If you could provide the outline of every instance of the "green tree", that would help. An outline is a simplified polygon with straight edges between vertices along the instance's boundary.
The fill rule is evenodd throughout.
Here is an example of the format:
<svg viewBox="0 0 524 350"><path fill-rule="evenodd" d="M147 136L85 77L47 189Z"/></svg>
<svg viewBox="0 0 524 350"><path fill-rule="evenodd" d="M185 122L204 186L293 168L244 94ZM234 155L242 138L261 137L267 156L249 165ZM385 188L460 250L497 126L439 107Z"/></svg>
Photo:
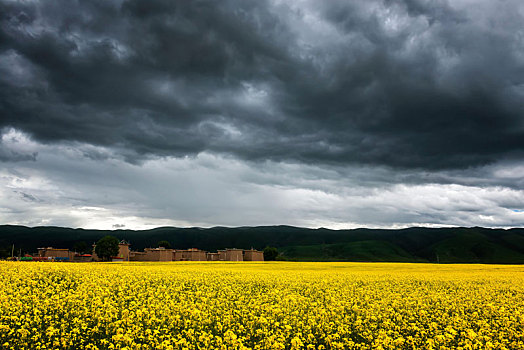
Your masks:
<svg viewBox="0 0 524 350"><path fill-rule="evenodd" d="M159 246L157 247L163 247L167 249L171 249L171 245L169 241L163 240L161 241L159 241L157 245Z"/></svg>
<svg viewBox="0 0 524 350"><path fill-rule="evenodd" d="M88 253L88 246L86 242L84 241L77 241L73 246L73 251L78 252L76 253L85 254L87 251Z"/></svg>
<svg viewBox="0 0 524 350"><path fill-rule="evenodd" d="M276 259L279 254L277 248L273 247L266 247L263 252L264 258L264 260L269 261L276 260Z"/></svg>
<svg viewBox="0 0 524 350"><path fill-rule="evenodd" d="M119 252L119 241L116 237L108 235L102 238L96 243L95 252L100 259L105 260L110 260L112 256L117 256Z"/></svg>

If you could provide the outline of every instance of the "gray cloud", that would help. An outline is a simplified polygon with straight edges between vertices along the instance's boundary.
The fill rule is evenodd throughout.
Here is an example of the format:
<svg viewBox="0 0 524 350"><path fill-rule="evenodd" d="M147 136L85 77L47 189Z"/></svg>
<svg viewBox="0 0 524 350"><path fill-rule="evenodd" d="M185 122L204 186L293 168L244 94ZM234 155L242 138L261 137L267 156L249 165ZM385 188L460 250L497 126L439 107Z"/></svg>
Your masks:
<svg viewBox="0 0 524 350"><path fill-rule="evenodd" d="M15 190L14 193L18 193L23 200L29 202L38 202L38 199L32 195L30 194L18 191Z"/></svg>
<svg viewBox="0 0 524 350"><path fill-rule="evenodd" d="M140 165L130 164L110 152L105 161L86 157L83 148L93 147L88 145L77 145L76 149L61 145L35 145L40 149L38 162L8 163L0 170L0 196L3 200L0 218L3 222L31 225L55 225L98 228L132 228L149 228L162 225L189 226L290 224L299 226L340 228L369 227L444 226L448 225L502 227L521 226L524 222L524 191L520 188L511 188L497 184L496 179L503 181L520 175L524 165L495 167L480 174L462 174L463 183L469 177L470 184L407 182L411 174L385 168L330 168L294 163L272 162L247 162L232 158L203 153L196 157L156 159L146 161ZM459 178L458 174L443 172L439 176ZM29 198L37 199L27 204Z"/></svg>
<svg viewBox="0 0 524 350"><path fill-rule="evenodd" d="M363 226L370 227L443 226L448 225L502 227L521 226L524 222L523 162L513 163L500 162L492 166L472 169L423 172L410 169L399 170L381 166L331 166L269 161L246 161L230 156L217 155L205 152L193 157L169 157L146 160L140 164L129 163L118 151L83 143L42 144L34 141L21 132L12 129L5 132L3 139L16 141L17 148L29 151L39 150L37 161L5 162L0 170L0 197L2 201L0 221L13 224L69 226L111 229L125 224L126 228L149 228L168 225L181 226L248 225L287 224L312 227L346 228ZM104 157L93 157L97 153Z"/></svg>
<svg viewBox="0 0 524 350"><path fill-rule="evenodd" d="M280 3L268 1L188 2L183 1L63 2L0 2L0 69L8 73L0 77L0 126L18 128L40 142L80 142L119 149L130 163L157 156L184 156L207 152L229 154L248 160L294 161L309 164L361 164L423 169L457 169L493 163L501 159L521 158L524 148L523 110L524 78L523 7L520 1L506 1L497 5L485 1L472 6L466 2L389 1Z"/></svg>
<svg viewBox="0 0 524 350"><path fill-rule="evenodd" d="M164 225L188 226L286 224L314 227L404 227L414 225L451 225L505 227L524 225L524 211L524 6L521 1L427 1L423 0L317 1L175 1L167 0L16 2L0 0L0 198L0 222L11 223L106 228L140 228Z"/></svg>
<svg viewBox="0 0 524 350"><path fill-rule="evenodd" d="M38 152L28 149L24 143L24 140L20 139L21 134L19 133L5 131L0 129L0 162L12 162L31 161L35 161L38 154Z"/></svg>

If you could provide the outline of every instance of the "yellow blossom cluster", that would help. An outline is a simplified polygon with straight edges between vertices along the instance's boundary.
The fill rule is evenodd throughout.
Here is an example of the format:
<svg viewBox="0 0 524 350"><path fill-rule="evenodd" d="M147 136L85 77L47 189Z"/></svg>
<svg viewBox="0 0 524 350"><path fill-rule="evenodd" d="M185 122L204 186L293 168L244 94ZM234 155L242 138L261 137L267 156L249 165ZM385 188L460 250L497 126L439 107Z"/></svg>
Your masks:
<svg viewBox="0 0 524 350"><path fill-rule="evenodd" d="M94 263L0 262L0 349L319 349L524 349L524 266L361 263L302 263L280 262L243 263L223 262L115 263Z"/></svg>

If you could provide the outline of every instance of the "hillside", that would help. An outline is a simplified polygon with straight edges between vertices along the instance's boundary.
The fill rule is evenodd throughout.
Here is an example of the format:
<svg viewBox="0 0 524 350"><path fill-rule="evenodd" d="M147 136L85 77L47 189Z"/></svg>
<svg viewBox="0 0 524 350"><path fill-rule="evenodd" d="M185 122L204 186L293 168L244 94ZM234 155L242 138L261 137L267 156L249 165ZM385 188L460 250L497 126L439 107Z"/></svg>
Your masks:
<svg viewBox="0 0 524 350"><path fill-rule="evenodd" d="M417 227L397 230L373 229L361 229L347 230L311 229L287 226L189 228L162 227L150 230L137 231L131 230L92 230L55 227L30 227L6 225L0 227L0 254L5 256L10 253L13 243L17 251L32 253L42 246L52 246L60 248L72 248L75 243L83 241L89 245L108 234L130 241L133 249L138 250L156 245L159 240L167 240L176 248L183 249L193 247L211 251L228 247L262 249L266 246L276 246L283 256L289 260L310 261L397 261L410 262L473 263L524 263L524 228L506 229L470 228L421 228Z"/></svg>

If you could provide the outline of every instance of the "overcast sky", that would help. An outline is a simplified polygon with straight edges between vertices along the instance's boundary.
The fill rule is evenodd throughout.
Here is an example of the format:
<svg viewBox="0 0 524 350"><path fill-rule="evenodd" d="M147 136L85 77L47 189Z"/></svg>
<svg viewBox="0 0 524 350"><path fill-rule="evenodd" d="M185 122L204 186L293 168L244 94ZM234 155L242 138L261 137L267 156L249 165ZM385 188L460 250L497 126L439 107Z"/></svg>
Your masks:
<svg viewBox="0 0 524 350"><path fill-rule="evenodd" d="M172 0L116 1L0 1L0 224L51 225L91 228L150 228L158 226L231 226L284 224L311 227L350 228L358 227L459 226L524 227L524 4L523 0L285 1L176 1Z"/></svg>

